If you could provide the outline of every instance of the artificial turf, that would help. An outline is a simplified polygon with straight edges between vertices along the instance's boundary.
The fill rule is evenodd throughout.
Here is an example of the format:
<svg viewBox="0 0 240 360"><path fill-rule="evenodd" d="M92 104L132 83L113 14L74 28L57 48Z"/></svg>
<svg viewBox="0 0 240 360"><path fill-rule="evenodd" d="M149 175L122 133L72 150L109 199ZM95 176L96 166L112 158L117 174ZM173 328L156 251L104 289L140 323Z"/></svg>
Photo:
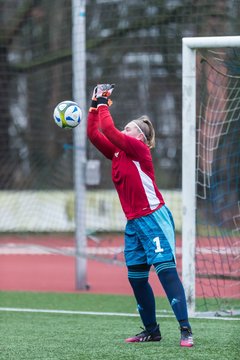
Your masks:
<svg viewBox="0 0 240 360"><path fill-rule="evenodd" d="M124 339L141 331L141 323L137 315L135 302L133 298L128 296L80 294L32 293L10 292L0 292L0 308L60 310L70 310L74 313L54 313L7 311L0 310L0 360L35 360L39 359L43 360L108 359L137 359L141 360L148 359L154 360L161 359L173 360L178 359L189 359L232 360L239 359L239 340L240 320L231 320L192 318L191 323L193 328L195 344L193 348L180 348L178 324L170 312L170 308L165 299L157 297L157 309L164 310L158 318L163 338L159 343L152 343L130 344L124 343ZM104 312L129 313L137 316L124 316L100 314ZM79 311L91 311L99 314L80 314Z"/></svg>

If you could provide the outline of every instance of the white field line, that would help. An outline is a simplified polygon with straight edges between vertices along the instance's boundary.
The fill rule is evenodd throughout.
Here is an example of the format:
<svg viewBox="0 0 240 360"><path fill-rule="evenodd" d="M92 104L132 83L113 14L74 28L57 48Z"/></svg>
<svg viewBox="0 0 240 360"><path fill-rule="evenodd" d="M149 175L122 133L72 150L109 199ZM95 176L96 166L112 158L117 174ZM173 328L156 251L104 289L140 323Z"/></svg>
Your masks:
<svg viewBox="0 0 240 360"><path fill-rule="evenodd" d="M37 245L23 245L9 244L0 245L0 255L56 255L58 254L75 255L75 248L71 246L67 247L51 247L53 248ZM229 248L221 247L215 247L211 248L205 247L196 247L196 254L215 255L225 255L240 256L240 247L233 247ZM119 254L123 252L123 246L111 247L86 247L86 255L110 255ZM182 250L181 247L176 247L176 254L182 254Z"/></svg>
<svg viewBox="0 0 240 360"><path fill-rule="evenodd" d="M20 245L10 244L1 246L0 247L0 255L49 255L68 254L75 255L76 248L72 247L47 247L39 245ZM86 250L86 254L93 255L112 255L124 252L123 251L123 247L119 246L117 247L88 247Z"/></svg>
<svg viewBox="0 0 240 360"><path fill-rule="evenodd" d="M35 313L60 314L69 315L78 315L109 316L130 317L139 317L139 314L128 313L108 312L83 311L62 310L40 309L22 308L18 308L0 307L0 311L5 312L14 312ZM223 317L205 316L201 316L198 312L198 316L192 318L202 319L221 320L223 320L240 321L240 318ZM157 317L162 318L173 318L174 316L175 315L157 314Z"/></svg>

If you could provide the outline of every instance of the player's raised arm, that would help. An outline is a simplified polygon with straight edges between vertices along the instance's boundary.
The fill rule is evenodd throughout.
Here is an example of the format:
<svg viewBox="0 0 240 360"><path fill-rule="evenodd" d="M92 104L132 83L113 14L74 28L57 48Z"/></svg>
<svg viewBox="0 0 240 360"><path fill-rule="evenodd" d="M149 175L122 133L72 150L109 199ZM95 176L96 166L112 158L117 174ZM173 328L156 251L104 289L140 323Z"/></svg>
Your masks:
<svg viewBox="0 0 240 360"><path fill-rule="evenodd" d="M118 148L125 151L128 151L128 143L124 134L116 128L108 107L109 100L109 96L111 95L113 90L115 86L114 84L98 84L96 87L96 92L97 106L99 114L99 119L100 127L103 133L106 137L112 143Z"/></svg>
<svg viewBox="0 0 240 360"><path fill-rule="evenodd" d="M147 116L143 116L135 120L130 121L124 128L121 132L116 128L108 107L107 105L109 100L108 98L113 90L114 86L109 84L101 84L97 86L96 96L97 100L97 105L99 116L100 127L103 133L108 139L112 143L119 149L123 150L125 152L134 159L137 160L142 157L147 155L146 150L146 144L148 148L154 147L155 141L155 133L151 122Z"/></svg>
<svg viewBox="0 0 240 360"><path fill-rule="evenodd" d="M89 139L92 143L103 155L109 159L112 159L113 155L115 151L115 147L101 132L99 128L99 119L97 107L97 100L95 96L96 94L96 88L94 88L91 104L88 115L87 122L87 135Z"/></svg>

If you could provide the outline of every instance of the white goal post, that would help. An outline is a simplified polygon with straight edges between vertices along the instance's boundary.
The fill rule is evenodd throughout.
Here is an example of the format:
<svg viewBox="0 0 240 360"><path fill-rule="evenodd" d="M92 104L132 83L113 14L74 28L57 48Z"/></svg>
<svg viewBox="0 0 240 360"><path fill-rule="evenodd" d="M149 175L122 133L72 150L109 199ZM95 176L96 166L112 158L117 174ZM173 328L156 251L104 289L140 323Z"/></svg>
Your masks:
<svg viewBox="0 0 240 360"><path fill-rule="evenodd" d="M189 314L194 316L195 308L195 255L196 233L196 49L202 49L240 47L240 36L225 36L223 37L194 37L182 39L182 216L182 277L187 299Z"/></svg>

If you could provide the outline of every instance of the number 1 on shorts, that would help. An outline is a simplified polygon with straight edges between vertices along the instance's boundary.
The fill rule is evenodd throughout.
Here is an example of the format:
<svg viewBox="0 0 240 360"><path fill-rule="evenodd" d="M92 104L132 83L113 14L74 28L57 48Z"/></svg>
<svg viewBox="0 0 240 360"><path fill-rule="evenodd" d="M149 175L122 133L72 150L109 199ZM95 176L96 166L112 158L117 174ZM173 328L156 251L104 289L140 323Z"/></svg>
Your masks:
<svg viewBox="0 0 240 360"><path fill-rule="evenodd" d="M165 249L161 248L160 242L160 238L159 237L155 237L153 240L153 241L156 245L155 253L163 252L164 250Z"/></svg>

